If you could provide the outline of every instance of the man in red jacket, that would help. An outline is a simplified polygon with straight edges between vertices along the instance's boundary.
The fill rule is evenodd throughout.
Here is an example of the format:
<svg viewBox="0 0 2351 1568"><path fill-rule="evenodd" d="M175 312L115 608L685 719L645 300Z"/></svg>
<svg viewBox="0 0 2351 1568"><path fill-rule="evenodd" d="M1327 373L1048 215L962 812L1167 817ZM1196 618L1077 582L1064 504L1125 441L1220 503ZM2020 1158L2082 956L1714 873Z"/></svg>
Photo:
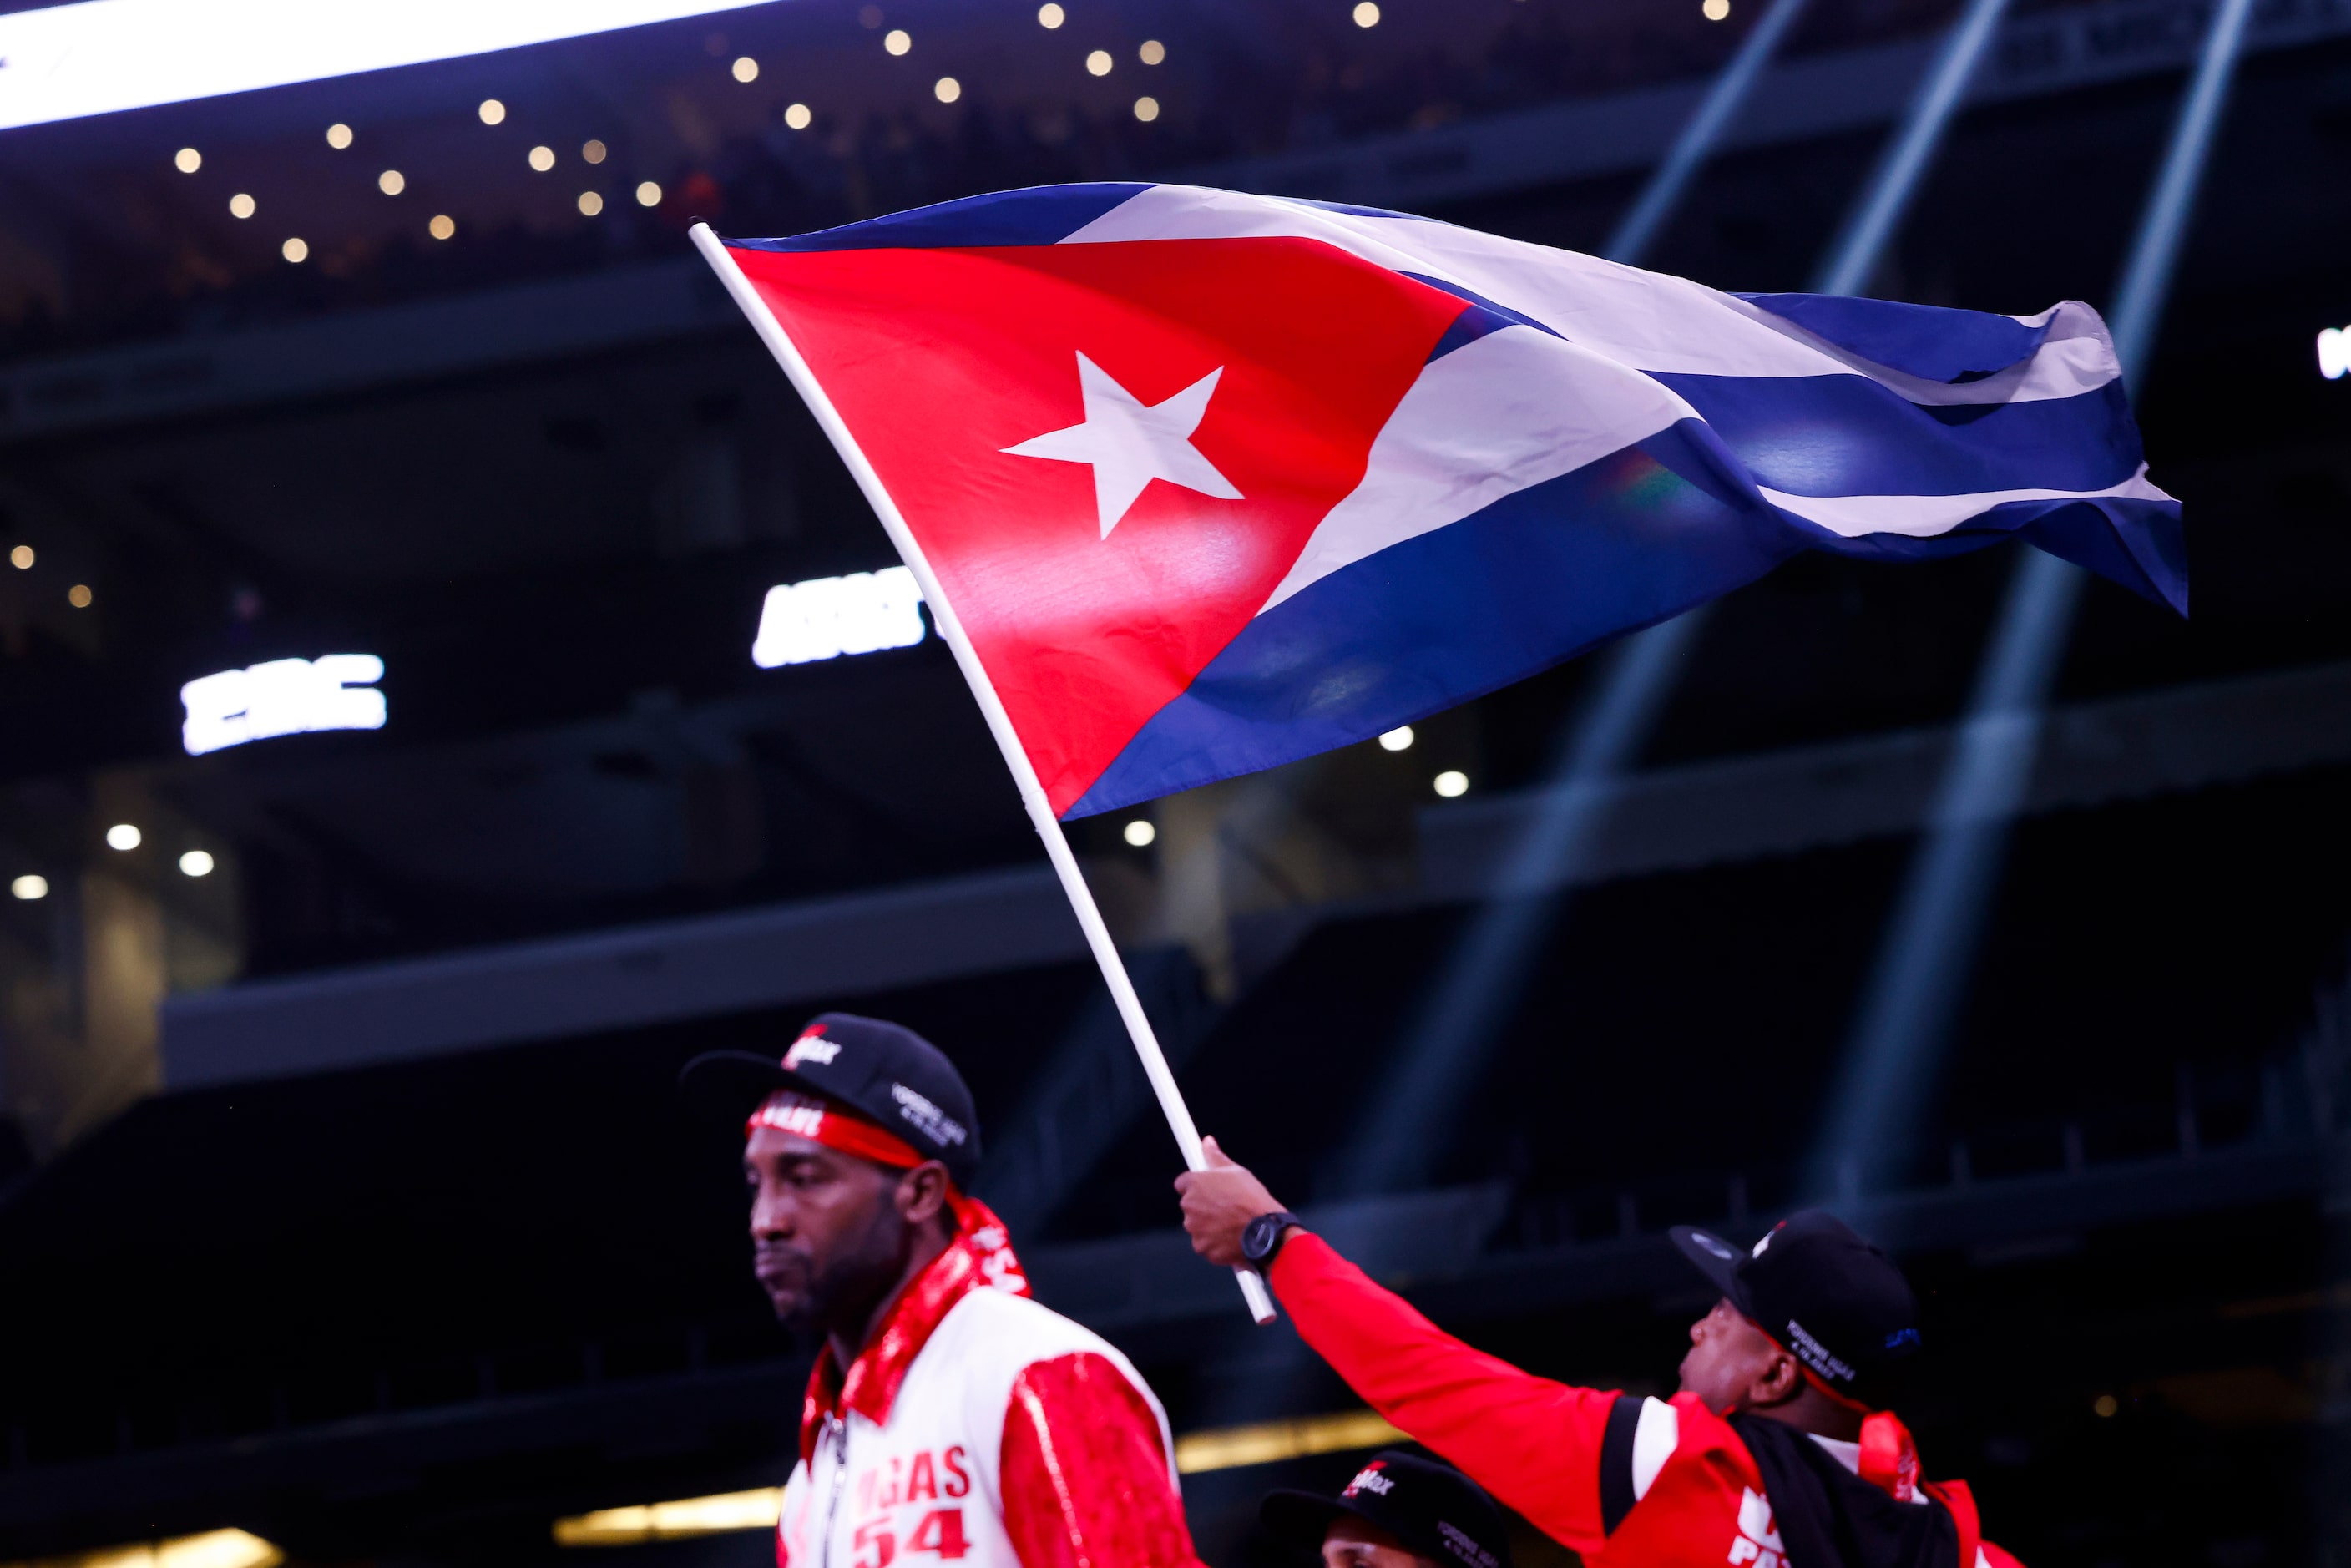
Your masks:
<svg viewBox="0 0 2351 1568"><path fill-rule="evenodd" d="M1908 1433L1885 1405L1891 1373L1919 1347L1914 1298L1896 1266L1830 1214L1806 1209L1780 1223L1748 1252L1693 1228L1676 1227L1672 1238L1722 1295L1697 1323L1670 1402L1567 1385L1531 1375L1448 1336L1314 1236L1208 1140L1211 1168L1178 1177L1186 1226L1196 1251L1215 1264L1259 1268L1305 1340L1371 1406L1597 1568L2018 1568L2013 1558L1983 1539L1966 1483L1923 1481Z"/></svg>

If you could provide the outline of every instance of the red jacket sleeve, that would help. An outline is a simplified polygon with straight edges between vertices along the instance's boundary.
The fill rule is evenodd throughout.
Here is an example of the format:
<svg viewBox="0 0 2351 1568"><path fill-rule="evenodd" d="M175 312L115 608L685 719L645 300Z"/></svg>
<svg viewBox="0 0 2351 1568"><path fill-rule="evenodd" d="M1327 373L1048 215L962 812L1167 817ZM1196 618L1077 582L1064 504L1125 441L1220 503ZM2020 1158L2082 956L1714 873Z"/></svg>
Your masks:
<svg viewBox="0 0 2351 1568"><path fill-rule="evenodd" d="M1119 1367L1097 1353L1076 1353L1030 1364L1018 1375L1011 1389L1000 1450L1000 1478L1006 1530L1024 1568L1198 1568L1155 1412Z"/></svg>
<svg viewBox="0 0 2351 1568"><path fill-rule="evenodd" d="M1269 1279L1301 1334L1359 1396L1400 1429L1456 1465L1542 1531L1579 1553L1589 1554L1604 1545L1599 1462L1608 1417L1618 1394L1575 1387L1533 1376L1446 1334L1400 1298L1377 1285L1318 1237L1302 1233L1287 1241L1277 1257Z"/></svg>

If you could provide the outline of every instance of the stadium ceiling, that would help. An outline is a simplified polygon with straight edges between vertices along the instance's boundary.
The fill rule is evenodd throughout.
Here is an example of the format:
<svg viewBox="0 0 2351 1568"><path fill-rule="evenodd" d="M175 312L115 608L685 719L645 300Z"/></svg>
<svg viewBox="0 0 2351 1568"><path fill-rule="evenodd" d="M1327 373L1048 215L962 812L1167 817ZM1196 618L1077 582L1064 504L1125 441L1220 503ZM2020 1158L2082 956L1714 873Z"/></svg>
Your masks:
<svg viewBox="0 0 2351 1568"><path fill-rule="evenodd" d="M198 5L166 0L87 0L0 16L0 131L475 55L746 7L764 0L374 0L322 7L299 0L210 0Z"/></svg>

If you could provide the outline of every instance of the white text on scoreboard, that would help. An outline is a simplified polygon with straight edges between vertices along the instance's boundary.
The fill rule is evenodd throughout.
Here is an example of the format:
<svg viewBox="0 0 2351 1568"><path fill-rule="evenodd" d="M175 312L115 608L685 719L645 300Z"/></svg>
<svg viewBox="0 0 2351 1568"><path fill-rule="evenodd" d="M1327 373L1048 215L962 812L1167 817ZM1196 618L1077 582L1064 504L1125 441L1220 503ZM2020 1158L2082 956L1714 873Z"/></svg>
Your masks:
<svg viewBox="0 0 2351 1568"><path fill-rule="evenodd" d="M183 728L183 748L193 756L274 737L315 731L381 728L388 716L384 694L374 686L383 676L383 662L373 654L341 653L312 659L288 658L211 674L185 684L181 692L185 716Z"/></svg>
<svg viewBox="0 0 2351 1568"><path fill-rule="evenodd" d="M898 566L873 572L818 579L771 588L766 597L751 657L758 666L771 668L918 644L925 635L920 591L907 567Z"/></svg>

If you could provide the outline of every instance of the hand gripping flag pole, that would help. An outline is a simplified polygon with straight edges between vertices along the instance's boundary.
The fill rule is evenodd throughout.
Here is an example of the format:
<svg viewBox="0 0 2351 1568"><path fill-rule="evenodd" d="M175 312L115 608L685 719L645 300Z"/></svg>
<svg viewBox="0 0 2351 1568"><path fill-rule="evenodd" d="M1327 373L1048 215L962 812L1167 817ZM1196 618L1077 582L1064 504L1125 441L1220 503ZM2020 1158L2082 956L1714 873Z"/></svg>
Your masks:
<svg viewBox="0 0 2351 1568"><path fill-rule="evenodd" d="M855 478L918 585L989 727L1117 1006L1147 1077L1190 1169L1207 1166L1201 1139L1137 994L1030 760L987 671L897 506L799 350L707 224L695 224L690 236L797 389ZM1266 1285L1255 1272L1243 1267L1234 1270L1252 1317L1262 1325L1277 1316Z"/></svg>

